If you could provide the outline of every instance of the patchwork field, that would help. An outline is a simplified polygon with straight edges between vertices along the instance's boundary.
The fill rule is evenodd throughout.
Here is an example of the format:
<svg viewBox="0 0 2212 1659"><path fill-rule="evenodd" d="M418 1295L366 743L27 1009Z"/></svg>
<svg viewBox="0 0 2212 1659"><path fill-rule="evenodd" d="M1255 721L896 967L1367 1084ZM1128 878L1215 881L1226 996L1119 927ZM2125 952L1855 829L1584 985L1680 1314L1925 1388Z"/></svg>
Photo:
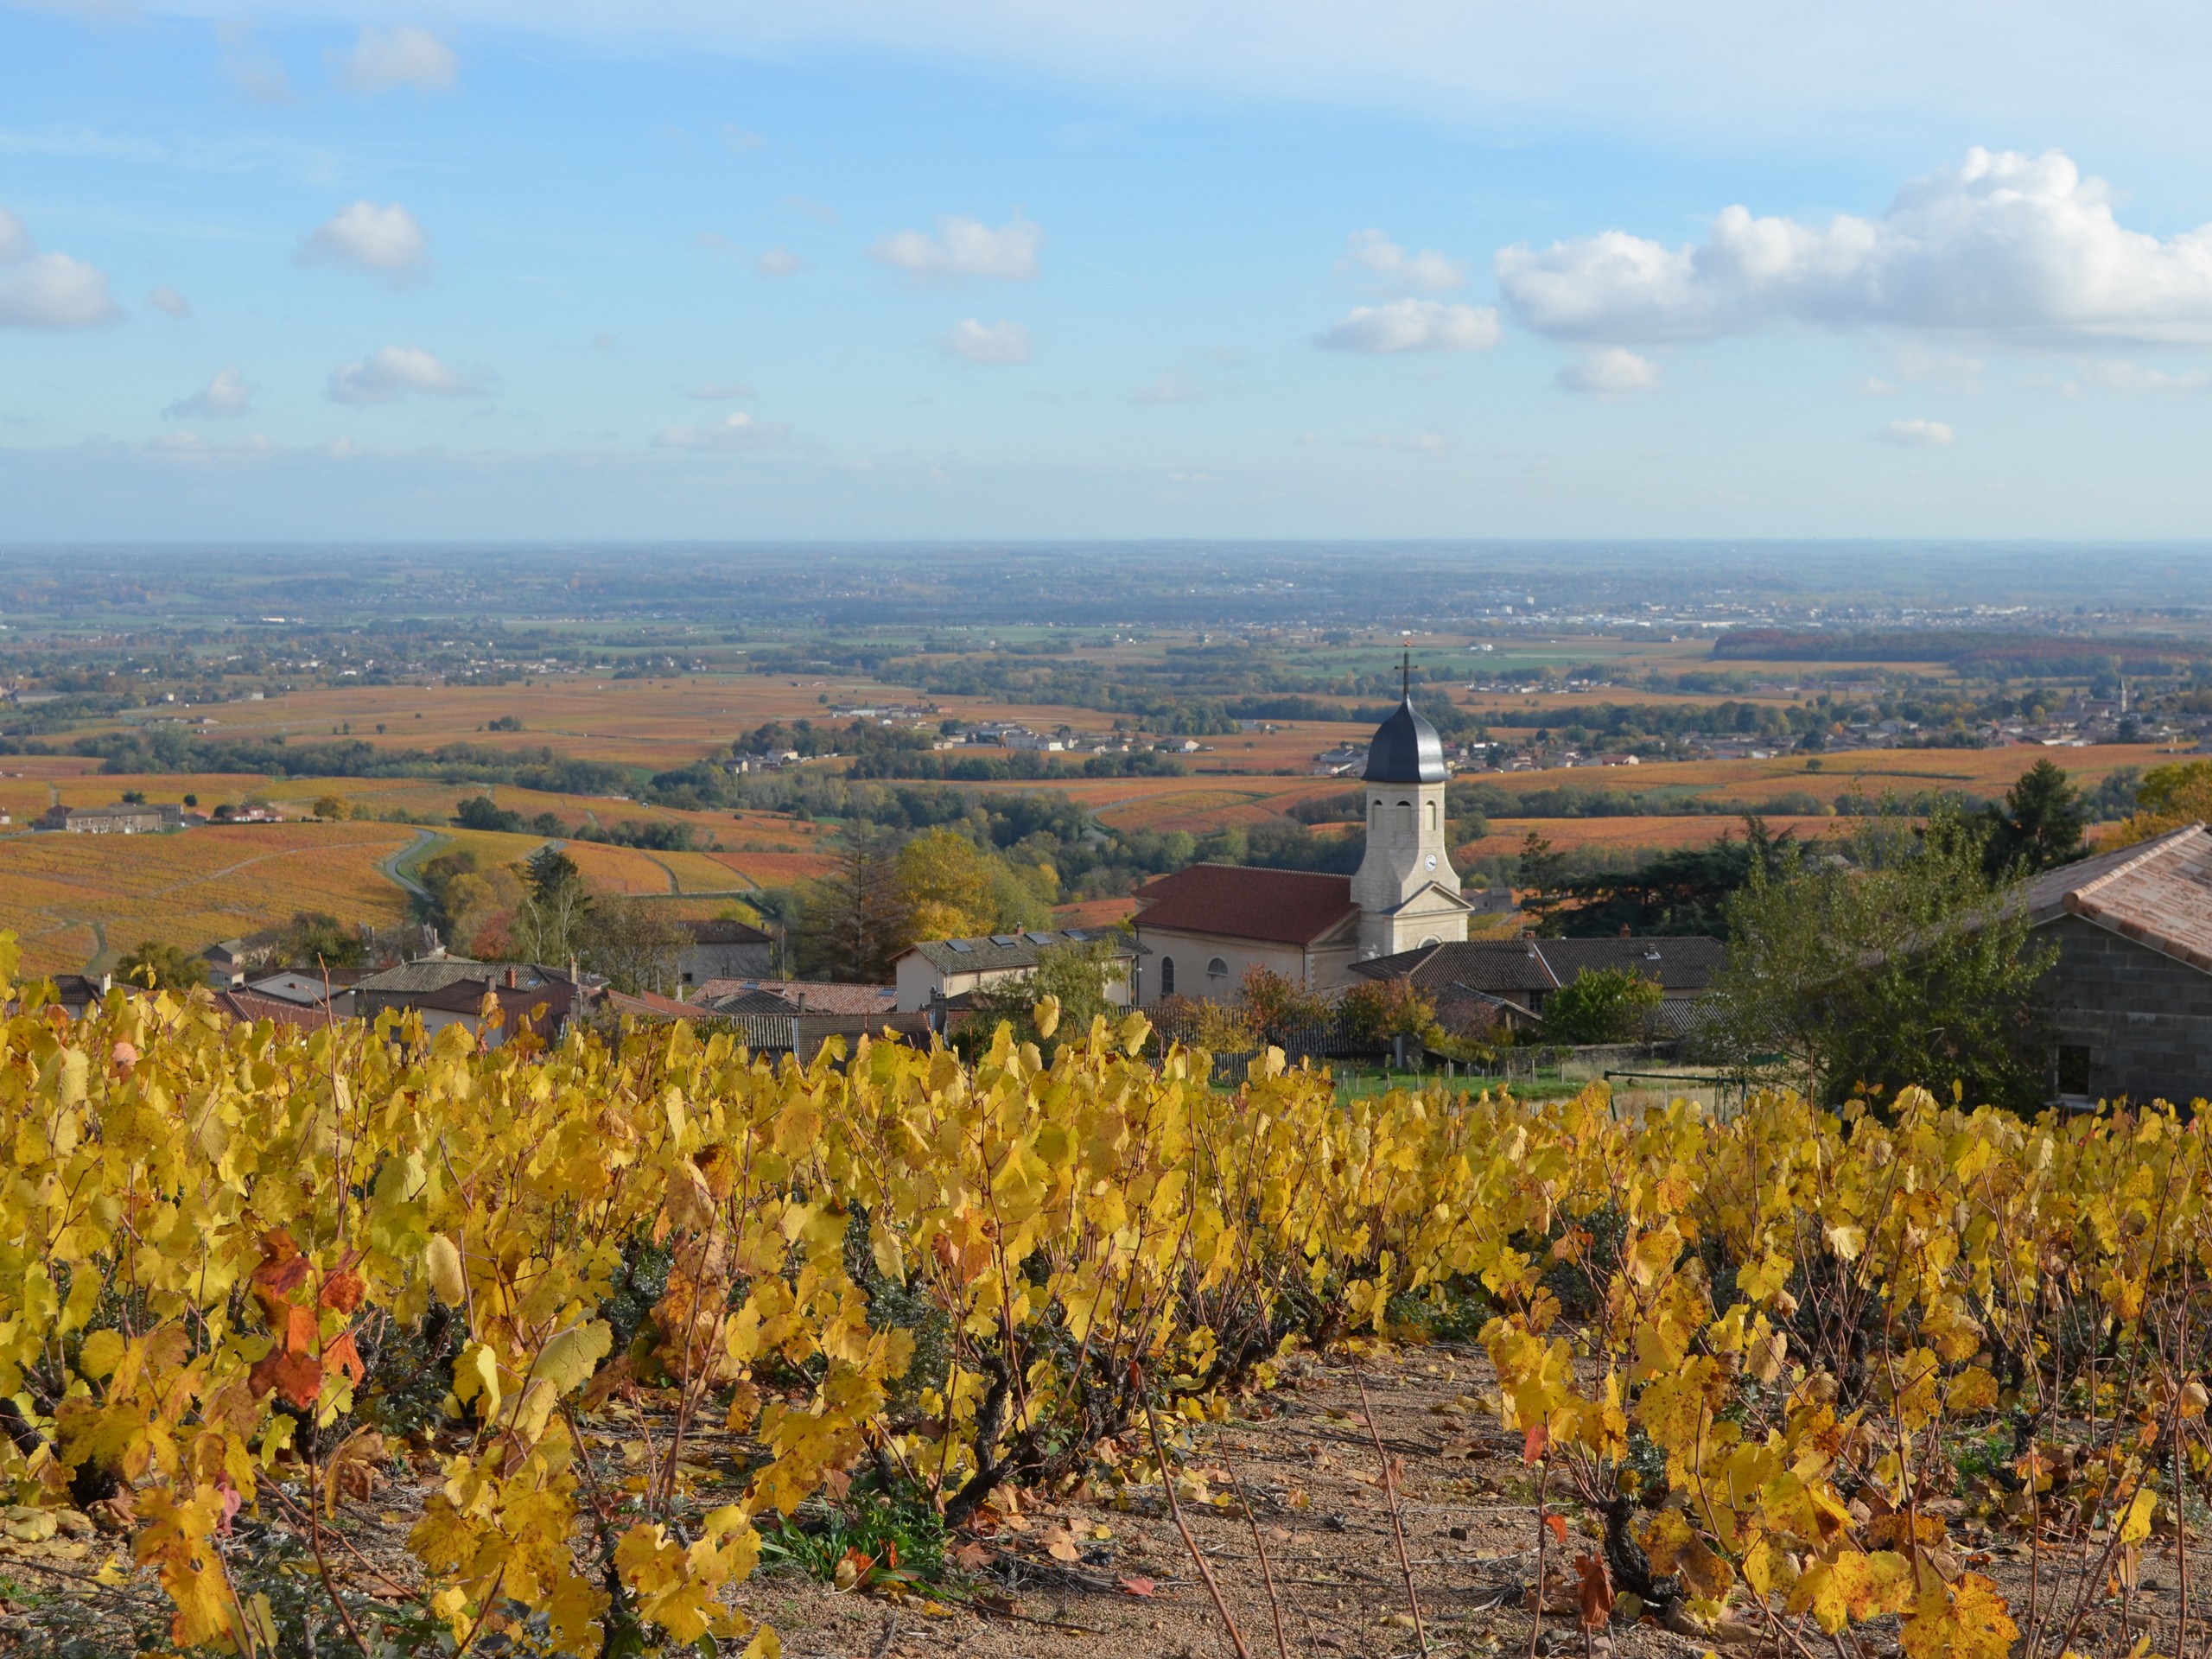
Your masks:
<svg viewBox="0 0 2212 1659"><path fill-rule="evenodd" d="M404 894L377 866L410 844L413 832L398 826L305 823L213 828L162 836L118 837L48 835L13 837L0 844L0 928L13 929L23 946L25 969L40 973L100 968L146 938L192 949L283 922L300 911L323 910L344 921L389 925L404 915Z"/></svg>

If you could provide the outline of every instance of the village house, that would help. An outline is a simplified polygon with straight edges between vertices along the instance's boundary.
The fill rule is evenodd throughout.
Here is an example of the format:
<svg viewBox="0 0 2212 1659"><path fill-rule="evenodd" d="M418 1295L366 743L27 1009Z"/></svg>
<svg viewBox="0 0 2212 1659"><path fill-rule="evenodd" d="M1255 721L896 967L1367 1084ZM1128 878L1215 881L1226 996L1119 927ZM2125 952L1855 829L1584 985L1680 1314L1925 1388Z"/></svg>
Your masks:
<svg viewBox="0 0 2212 1659"><path fill-rule="evenodd" d="M1621 969L1659 985L1662 999L1652 1021L1657 1030L1679 1036L1692 1027L1693 1007L1726 959L1723 943L1702 935L1643 938L1465 939L1355 963L1353 974L1370 980L1406 979L1437 1011L1439 1020L1449 1029L1478 1028L1496 1023L1520 1030L1540 1024L1548 998L1586 972Z"/></svg>
<svg viewBox="0 0 2212 1659"><path fill-rule="evenodd" d="M687 920L677 924L690 940L679 955L680 983L688 988L702 986L712 980L764 976L773 972L774 943L771 936L760 928L734 918Z"/></svg>
<svg viewBox="0 0 2212 1659"><path fill-rule="evenodd" d="M53 806L37 819L38 829L81 834L150 834L182 825L181 808L172 805L140 803L118 803L107 805L90 807Z"/></svg>
<svg viewBox="0 0 2212 1659"><path fill-rule="evenodd" d="M1110 965L1105 989L1107 1000L1119 1007L1129 1004L1139 950L1124 930L1110 928L1043 930L916 943L895 959L896 1007L902 1012L921 1011L955 1003L987 987L1033 976L1045 950L1103 945Z"/></svg>

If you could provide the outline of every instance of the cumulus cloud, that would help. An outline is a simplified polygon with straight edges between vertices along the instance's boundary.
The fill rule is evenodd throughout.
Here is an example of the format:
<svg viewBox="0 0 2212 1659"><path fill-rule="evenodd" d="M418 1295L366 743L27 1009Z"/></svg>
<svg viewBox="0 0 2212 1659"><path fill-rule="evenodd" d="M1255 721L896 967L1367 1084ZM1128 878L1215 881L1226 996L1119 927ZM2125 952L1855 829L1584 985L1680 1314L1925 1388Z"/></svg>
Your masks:
<svg viewBox="0 0 2212 1659"><path fill-rule="evenodd" d="M148 303L154 308L174 319L181 320L188 318L193 315L191 304L177 289L166 284L156 286L149 297Z"/></svg>
<svg viewBox="0 0 2212 1659"><path fill-rule="evenodd" d="M2172 372L2140 365L2123 359L2093 362L2082 370L2077 381L2068 385L2069 393L2083 386L2124 393L2196 393L2212 390L2212 372L2199 370Z"/></svg>
<svg viewBox="0 0 2212 1659"><path fill-rule="evenodd" d="M1479 351L1496 346L1500 334L1496 309L1406 297L1374 307L1356 307L1332 327L1314 337L1313 344L1325 348L1384 355L1418 351Z"/></svg>
<svg viewBox="0 0 2212 1659"><path fill-rule="evenodd" d="M233 418L251 413L251 390L235 365L219 370L207 386L166 407L162 411L163 418L170 420Z"/></svg>
<svg viewBox="0 0 2212 1659"><path fill-rule="evenodd" d="M1027 329L1017 322L1004 321L987 324L971 317L957 323L944 337L944 350L969 362L985 365L1011 365L1027 362L1033 354L1033 340Z"/></svg>
<svg viewBox="0 0 2212 1659"><path fill-rule="evenodd" d="M1951 444L1955 439L1954 429L1946 423L1922 418L1891 420L1874 435L1883 442L1906 448L1941 447Z"/></svg>
<svg viewBox="0 0 2212 1659"><path fill-rule="evenodd" d="M0 207L0 326L59 329L91 326L114 321L122 315L111 296L106 275L92 265L59 252L40 252L22 220L10 210Z"/></svg>
<svg viewBox="0 0 2212 1659"><path fill-rule="evenodd" d="M1465 280L1465 265L1433 249L1409 255L1377 228L1352 232L1347 238L1346 251L1338 263L1338 277L1393 292L1444 292L1458 287Z"/></svg>
<svg viewBox="0 0 2212 1659"><path fill-rule="evenodd" d="M1839 215L1823 227L1754 215L1740 205L1722 211L1704 243L1675 247L1616 230L1538 250L1518 245L1500 251L1494 264L1507 307L1525 325L1554 337L1618 342L1703 339L1784 324L1967 331L2053 341L2107 339L2212 340L2212 225L2165 238L2120 226L2107 188L2056 149L2037 157L1974 148L1961 163L1908 183L1878 219Z"/></svg>
<svg viewBox="0 0 2212 1659"><path fill-rule="evenodd" d="M804 267L804 260L788 250L779 247L771 249L760 255L753 262L754 270L760 274L771 276L782 276L794 274Z"/></svg>
<svg viewBox="0 0 2212 1659"><path fill-rule="evenodd" d="M747 412L736 411L709 425L676 425L664 428L651 440L655 447L692 450L751 447L780 442L786 435L786 429L780 423L758 422Z"/></svg>
<svg viewBox="0 0 2212 1659"><path fill-rule="evenodd" d="M390 403L410 395L460 397L482 396L486 391L481 377L463 373L420 347L386 346L358 360L338 366L329 376L326 394L333 401L359 406Z"/></svg>
<svg viewBox="0 0 2212 1659"><path fill-rule="evenodd" d="M1044 238L1039 227L1017 213L1006 226L995 229L974 219L953 215L940 216L936 236L912 230L900 231L881 239L868 251L870 257L911 276L924 278L988 279L1012 282L1032 281L1038 276L1038 257Z"/></svg>
<svg viewBox="0 0 2212 1659"><path fill-rule="evenodd" d="M350 204L311 233L302 249L302 262L345 264L403 280L421 271L429 263L427 238L418 221L398 202L380 206L364 200Z"/></svg>
<svg viewBox="0 0 2212 1659"><path fill-rule="evenodd" d="M755 390L750 384L741 381L703 384L687 389L684 394L687 397L699 401L721 401L749 399L756 395Z"/></svg>
<svg viewBox="0 0 2212 1659"><path fill-rule="evenodd" d="M1555 385L1566 391L1616 398L1658 389L1662 380L1658 364L1624 348L1610 347L1593 351L1578 361L1562 367L1555 378Z"/></svg>
<svg viewBox="0 0 2212 1659"><path fill-rule="evenodd" d="M387 31L365 27L340 64L340 78L350 90L372 96L405 86L423 93L452 92L456 85L459 62L454 51L428 29L416 25L402 25Z"/></svg>

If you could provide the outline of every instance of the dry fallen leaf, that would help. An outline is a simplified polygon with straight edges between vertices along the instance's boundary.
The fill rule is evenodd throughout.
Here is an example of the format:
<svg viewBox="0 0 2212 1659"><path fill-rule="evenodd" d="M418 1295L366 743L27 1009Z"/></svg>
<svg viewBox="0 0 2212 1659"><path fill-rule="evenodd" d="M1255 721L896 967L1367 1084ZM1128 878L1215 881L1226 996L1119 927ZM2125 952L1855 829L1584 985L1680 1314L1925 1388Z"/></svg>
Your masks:
<svg viewBox="0 0 2212 1659"><path fill-rule="evenodd" d="M1154 1597L1156 1587L1154 1580L1146 1577L1125 1576L1117 1580L1118 1587L1125 1593L1133 1597L1149 1599Z"/></svg>

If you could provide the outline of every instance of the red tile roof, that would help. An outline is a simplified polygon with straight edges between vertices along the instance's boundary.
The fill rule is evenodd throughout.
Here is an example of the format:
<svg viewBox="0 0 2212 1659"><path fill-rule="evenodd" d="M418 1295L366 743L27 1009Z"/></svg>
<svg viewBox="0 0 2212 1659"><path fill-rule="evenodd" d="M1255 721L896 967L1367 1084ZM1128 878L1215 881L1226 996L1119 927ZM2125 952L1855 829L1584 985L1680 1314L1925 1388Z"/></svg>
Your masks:
<svg viewBox="0 0 2212 1659"><path fill-rule="evenodd" d="M1315 942L1358 912L1350 896L1351 878L1347 875L1198 863L1147 884L1135 894L1140 908L1135 922L1139 932L1163 930L1304 945Z"/></svg>
<svg viewBox="0 0 2212 1659"><path fill-rule="evenodd" d="M2152 840L2048 872L2028 883L2024 895L2032 925L2040 925L2066 912L2203 971L2212 973L2212 836L2202 824L2194 824Z"/></svg>
<svg viewBox="0 0 2212 1659"><path fill-rule="evenodd" d="M702 1007L728 998L761 991L788 1003L795 1012L802 1003L808 1015L873 1015L890 1013L896 1007L896 987L823 982L717 977L707 980L694 997L695 1004Z"/></svg>
<svg viewBox="0 0 2212 1659"><path fill-rule="evenodd" d="M332 1024L336 1018L325 1008L308 1006L245 990L220 990L212 994L215 1006L232 1018L251 1024L265 1020L279 1027L290 1027L303 1030L317 1030Z"/></svg>

